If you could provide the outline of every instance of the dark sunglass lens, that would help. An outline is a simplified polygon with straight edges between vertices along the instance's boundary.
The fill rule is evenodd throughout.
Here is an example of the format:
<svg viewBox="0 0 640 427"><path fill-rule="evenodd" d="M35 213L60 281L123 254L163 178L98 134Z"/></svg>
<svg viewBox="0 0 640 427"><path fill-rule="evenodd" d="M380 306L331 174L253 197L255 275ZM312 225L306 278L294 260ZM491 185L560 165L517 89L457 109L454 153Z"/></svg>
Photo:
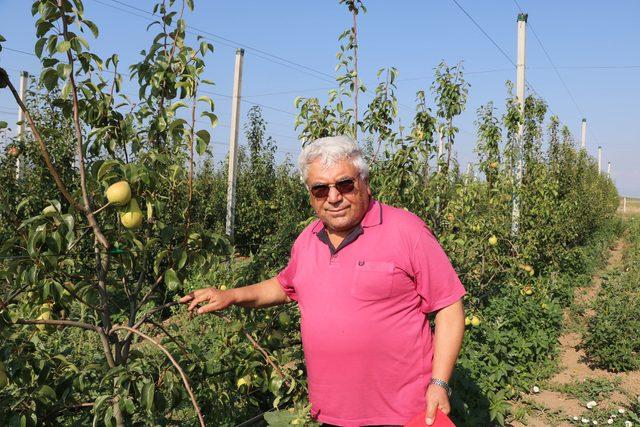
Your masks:
<svg viewBox="0 0 640 427"><path fill-rule="evenodd" d="M348 179L336 183L335 186L338 191L342 194L349 193L353 191L354 189L354 180L350 179Z"/></svg>
<svg viewBox="0 0 640 427"><path fill-rule="evenodd" d="M330 188L328 185L317 185L312 187L310 191L311 191L312 195L317 198L324 198L328 196Z"/></svg>

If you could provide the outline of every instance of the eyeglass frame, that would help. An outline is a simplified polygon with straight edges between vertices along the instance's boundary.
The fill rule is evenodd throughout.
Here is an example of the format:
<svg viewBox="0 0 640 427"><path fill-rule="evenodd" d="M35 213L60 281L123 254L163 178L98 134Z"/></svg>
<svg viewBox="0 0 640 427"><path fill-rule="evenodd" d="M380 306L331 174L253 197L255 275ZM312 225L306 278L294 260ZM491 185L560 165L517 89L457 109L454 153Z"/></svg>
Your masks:
<svg viewBox="0 0 640 427"><path fill-rule="evenodd" d="M336 189L341 195L348 194L352 193L356 188L357 178L353 178L349 177L349 178L342 179L338 181L333 184L318 184L307 187L310 193L314 198L319 200L322 199L326 199L329 195L332 187ZM325 196L318 196L314 193L314 189L318 189L318 187L322 187L323 191L325 186L327 193ZM346 183L350 181L351 183L351 188L347 190L341 191L338 186L343 183Z"/></svg>

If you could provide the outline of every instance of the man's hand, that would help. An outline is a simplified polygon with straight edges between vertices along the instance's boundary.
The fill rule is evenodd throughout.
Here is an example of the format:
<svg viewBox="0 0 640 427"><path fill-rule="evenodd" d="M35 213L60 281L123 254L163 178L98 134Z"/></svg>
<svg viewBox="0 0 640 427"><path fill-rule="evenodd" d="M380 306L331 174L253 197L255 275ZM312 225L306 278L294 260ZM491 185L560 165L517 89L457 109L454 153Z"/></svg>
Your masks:
<svg viewBox="0 0 640 427"><path fill-rule="evenodd" d="M197 306L206 301L207 304L197 309L197 314L203 314L224 309L234 303L232 292L229 290L220 290L213 287L196 290L183 297L179 301L180 303L185 304L189 303L188 311L194 310Z"/></svg>
<svg viewBox="0 0 640 427"><path fill-rule="evenodd" d="M450 412L450 405L449 398L445 389L435 384L430 384L425 395L426 405L426 416L425 421L427 425L432 425L436 417L436 410L439 409L447 416Z"/></svg>

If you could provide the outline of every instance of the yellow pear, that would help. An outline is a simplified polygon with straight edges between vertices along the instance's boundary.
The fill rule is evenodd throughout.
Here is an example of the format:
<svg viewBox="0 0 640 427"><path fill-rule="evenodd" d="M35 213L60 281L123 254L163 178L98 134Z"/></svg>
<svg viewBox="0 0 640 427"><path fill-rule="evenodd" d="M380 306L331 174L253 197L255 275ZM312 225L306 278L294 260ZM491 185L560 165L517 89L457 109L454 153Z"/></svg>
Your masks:
<svg viewBox="0 0 640 427"><path fill-rule="evenodd" d="M37 320L51 320L51 311L49 310L44 310L41 315L37 317ZM35 326L37 327L37 329L42 332L46 330L47 325L43 324L39 324Z"/></svg>
<svg viewBox="0 0 640 427"><path fill-rule="evenodd" d="M134 229L140 227L143 219L143 215L135 198L130 200L130 201L126 209L120 212L120 219L123 226L129 229Z"/></svg>
<svg viewBox="0 0 640 427"><path fill-rule="evenodd" d="M131 199L131 189L129 183L126 181L120 181L113 184L106 190L106 196L110 204L116 206L124 206L128 204Z"/></svg>

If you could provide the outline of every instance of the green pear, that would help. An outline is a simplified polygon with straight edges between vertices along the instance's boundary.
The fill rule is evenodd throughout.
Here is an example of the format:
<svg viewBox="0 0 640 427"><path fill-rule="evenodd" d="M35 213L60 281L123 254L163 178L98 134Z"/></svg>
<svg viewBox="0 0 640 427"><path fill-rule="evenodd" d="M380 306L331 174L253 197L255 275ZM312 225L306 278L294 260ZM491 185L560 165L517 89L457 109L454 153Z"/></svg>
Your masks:
<svg viewBox="0 0 640 427"><path fill-rule="evenodd" d="M126 208L120 212L120 218L122 225L128 229L134 229L140 227L143 219L143 215L141 210L136 199L132 198Z"/></svg>
<svg viewBox="0 0 640 427"><path fill-rule="evenodd" d="M131 198L131 190L130 186L128 182L123 180L113 184L106 189L106 196L110 204L116 206L125 206L130 202Z"/></svg>

